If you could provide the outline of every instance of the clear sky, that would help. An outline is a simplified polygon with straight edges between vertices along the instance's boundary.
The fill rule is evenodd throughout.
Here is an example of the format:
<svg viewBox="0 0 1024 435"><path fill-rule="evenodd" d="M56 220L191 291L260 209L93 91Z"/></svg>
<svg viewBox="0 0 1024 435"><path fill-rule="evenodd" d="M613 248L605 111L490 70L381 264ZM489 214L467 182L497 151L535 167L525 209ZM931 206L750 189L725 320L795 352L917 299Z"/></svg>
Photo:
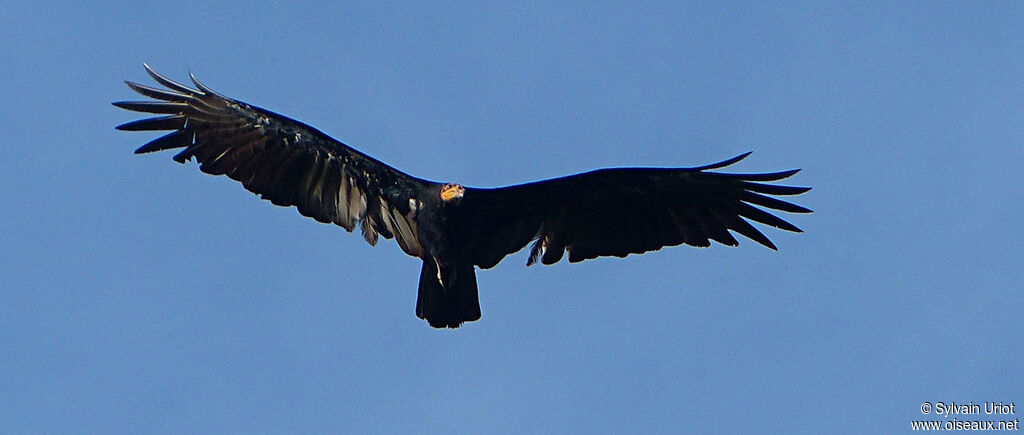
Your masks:
<svg viewBox="0 0 1024 435"><path fill-rule="evenodd" d="M519 2L451 2L161 3L14 2L0 16L0 131L4 131L0 199L0 432L251 433L371 431L419 433L562 432L884 433L908 431L923 402L1024 401L1021 199L1024 123L1024 6L1018 2L937 2L767 3ZM764 229L780 248L777 253L742 239L740 247L670 248L640 256L526 268L523 252L478 275L483 318L454 331L433 329L413 315L419 264L388 240L371 249L359 237L257 199L235 182L174 163L170 153L136 156L131 151L155 135L117 132L112 127L138 117L109 104L136 97L121 81L149 82L143 63L182 81L189 71L224 94L292 116L413 175L474 186L500 186L611 166L695 166L754 151L736 170L747 172L804 168L791 183L815 187L796 201L816 213L790 217L804 235Z"/></svg>

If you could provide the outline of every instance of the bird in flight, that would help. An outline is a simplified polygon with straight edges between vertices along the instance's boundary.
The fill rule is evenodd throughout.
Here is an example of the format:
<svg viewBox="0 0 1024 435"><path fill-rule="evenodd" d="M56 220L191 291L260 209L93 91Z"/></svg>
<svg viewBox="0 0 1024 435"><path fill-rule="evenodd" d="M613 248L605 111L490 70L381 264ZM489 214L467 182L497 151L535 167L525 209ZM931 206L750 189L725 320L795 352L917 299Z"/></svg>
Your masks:
<svg viewBox="0 0 1024 435"><path fill-rule="evenodd" d="M731 246L738 245L730 230L774 250L776 246L748 221L798 233L801 229L763 209L809 214L810 209L773 197L803 194L811 188L769 184L793 176L798 170L746 174L713 172L748 157L749 152L718 163L689 168L608 168L557 178L498 188L473 188L454 183L435 182L409 175L347 145L304 123L217 93L190 76L195 88L170 80L144 65L149 75L164 89L126 81L132 90L152 100L115 102L116 107L159 116L128 122L115 128L127 131L170 131L135 150L139 154L181 148L172 158L180 164L195 158L202 172L231 177L252 192L278 206L295 206L300 214L324 223L333 223L352 233L356 228L371 246L381 238L394 239L406 254L422 259L415 314L435 328L454 328L481 317L475 268L488 269L532 242L527 263L555 264L567 253L569 263L605 256L623 257L682 244L706 248L712 241Z"/></svg>

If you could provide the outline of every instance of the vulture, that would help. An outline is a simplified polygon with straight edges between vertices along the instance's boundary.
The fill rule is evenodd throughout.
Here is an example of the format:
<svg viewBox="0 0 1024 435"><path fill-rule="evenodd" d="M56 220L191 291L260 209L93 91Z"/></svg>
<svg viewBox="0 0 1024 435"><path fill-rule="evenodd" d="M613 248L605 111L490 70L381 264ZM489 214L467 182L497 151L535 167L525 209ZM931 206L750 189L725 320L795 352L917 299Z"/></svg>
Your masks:
<svg viewBox="0 0 1024 435"><path fill-rule="evenodd" d="M229 176L252 192L278 206L294 206L301 215L358 232L372 246L381 238L394 239L404 253L422 260L415 313L435 328L456 328L481 316L475 270L495 267L503 258L530 245L527 264L555 264L567 253L571 263L603 256L623 257L682 244L707 248L712 241L731 246L739 244L731 231L774 250L776 246L749 221L796 233L802 230L764 209L793 213L810 213L810 209L776 198L804 193L811 188L771 184L796 174L799 169L766 173L731 173L715 172L748 157L749 152L720 162L696 167L635 167L605 168L563 177L498 188L475 188L449 182L435 182L409 175L347 145L302 122L217 93L190 75L194 88L168 79L144 64L147 72L162 88L126 81L127 86L150 100L114 102L115 107L156 116L121 124L115 129L127 131L169 131L134 151L139 154L175 149L174 160L180 163L195 159L203 173Z"/></svg>

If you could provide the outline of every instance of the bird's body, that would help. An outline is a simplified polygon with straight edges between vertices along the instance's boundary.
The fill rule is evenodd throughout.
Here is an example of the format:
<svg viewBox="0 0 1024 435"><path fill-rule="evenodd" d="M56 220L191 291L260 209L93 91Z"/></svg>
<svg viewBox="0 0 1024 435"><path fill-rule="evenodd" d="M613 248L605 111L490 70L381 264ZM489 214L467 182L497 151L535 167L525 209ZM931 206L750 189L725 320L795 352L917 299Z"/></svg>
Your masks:
<svg viewBox="0 0 1024 435"><path fill-rule="evenodd" d="M745 219L790 231L800 231L797 227L753 205L794 213L806 213L810 210L768 195L799 195L810 188L765 184L792 176L797 170L751 174L728 174L709 171L733 164L750 153L715 164L690 168L611 168L508 187L483 189L425 180L406 174L346 145L309 126L289 118L218 94L192 78L198 89L192 89L161 76L146 66L147 72L167 90L127 82L132 89L157 101L113 103L128 110L164 115L119 125L120 130L168 130L172 132L140 147L137 153L183 148L173 159L182 163L194 157L204 172L228 176L278 206L295 206L302 215L352 231L358 227L365 240L373 246L380 236L394 238L405 253L422 259L416 314L435 327L454 327L480 318L475 268L487 269L533 242L528 263L554 264L568 251L570 263L601 256L624 256L676 245L709 246L711 240L736 246L731 230L775 250L774 244Z"/></svg>

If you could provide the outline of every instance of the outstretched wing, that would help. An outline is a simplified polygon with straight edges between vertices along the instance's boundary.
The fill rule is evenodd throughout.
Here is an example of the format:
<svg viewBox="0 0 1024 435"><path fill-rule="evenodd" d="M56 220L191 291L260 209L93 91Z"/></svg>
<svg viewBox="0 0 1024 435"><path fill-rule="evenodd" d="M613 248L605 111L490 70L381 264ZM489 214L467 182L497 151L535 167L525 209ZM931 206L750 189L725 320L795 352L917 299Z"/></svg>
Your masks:
<svg viewBox="0 0 1024 435"><path fill-rule="evenodd" d="M215 175L225 175L242 183L245 188L280 206L296 206L301 214L325 223L334 223L351 232L358 226L367 242L374 246L380 236L396 239L404 252L418 258L422 253L410 204L429 182L410 176L356 150L303 123L216 93L190 76L197 90L165 78L145 65L148 74L166 90L126 81L131 89L154 100L112 103L118 107L132 111L163 115L118 125L117 129L131 131L171 131L137 149L136 154L182 148L173 160L183 163L195 157L203 172Z"/></svg>
<svg viewBox="0 0 1024 435"><path fill-rule="evenodd" d="M623 168L605 169L559 178L496 189L467 189L462 202L478 234L468 250L475 264L483 268L493 267L504 257L521 249L535 239L527 265L539 260L545 264L557 263L568 250L570 263L603 256L624 256L682 244L700 247L709 247L711 240L730 246L738 245L730 230L772 249L776 246L747 220L789 231L801 232L796 226L758 207L793 213L810 213L809 209L772 197L801 194L811 188L765 184L792 176L797 170L770 173L736 174L709 172L738 162L751 153L747 153L722 162L694 168Z"/></svg>

